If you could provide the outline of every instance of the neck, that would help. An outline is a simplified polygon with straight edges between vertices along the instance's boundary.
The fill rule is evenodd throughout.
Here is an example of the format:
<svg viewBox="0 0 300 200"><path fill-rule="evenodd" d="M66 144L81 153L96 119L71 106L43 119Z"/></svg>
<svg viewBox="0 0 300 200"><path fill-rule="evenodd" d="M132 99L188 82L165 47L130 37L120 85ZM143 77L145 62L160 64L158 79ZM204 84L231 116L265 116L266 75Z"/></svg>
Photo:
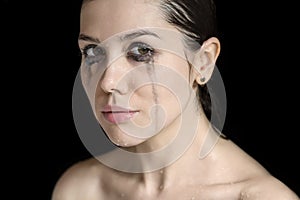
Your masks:
<svg viewBox="0 0 300 200"><path fill-rule="evenodd" d="M178 145L174 145L174 147L169 149L168 153L159 159L159 161L153 159L148 159L142 162L145 167L146 171L150 170L146 167L152 164L153 166L153 162L170 161L162 164L165 166L149 172L139 174L140 178L142 181L146 191L147 191L151 194L159 193L168 188L174 186L174 184L179 185L187 185L192 184L196 181L199 181L199 179L195 180L195 177L204 177L207 170L205 166L207 162L205 158L209 153L217 142L218 136L212 130L210 124L205 117L201 117L198 122L195 136L189 145L184 148L179 148ZM171 163L170 157L178 152L178 150L183 150L178 155L178 157L174 157L174 159ZM186 177L183 180L182 177ZM138 152L139 148L136 149Z"/></svg>

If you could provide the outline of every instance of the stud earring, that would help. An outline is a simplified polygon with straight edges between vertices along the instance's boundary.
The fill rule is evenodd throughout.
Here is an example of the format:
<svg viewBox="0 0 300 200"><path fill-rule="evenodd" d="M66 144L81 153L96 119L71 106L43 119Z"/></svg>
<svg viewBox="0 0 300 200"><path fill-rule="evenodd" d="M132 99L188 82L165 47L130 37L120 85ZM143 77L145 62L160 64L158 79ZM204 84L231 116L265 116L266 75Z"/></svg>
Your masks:
<svg viewBox="0 0 300 200"><path fill-rule="evenodd" d="M207 80L205 79L207 78L203 77L199 79L201 80L200 81L203 83Z"/></svg>

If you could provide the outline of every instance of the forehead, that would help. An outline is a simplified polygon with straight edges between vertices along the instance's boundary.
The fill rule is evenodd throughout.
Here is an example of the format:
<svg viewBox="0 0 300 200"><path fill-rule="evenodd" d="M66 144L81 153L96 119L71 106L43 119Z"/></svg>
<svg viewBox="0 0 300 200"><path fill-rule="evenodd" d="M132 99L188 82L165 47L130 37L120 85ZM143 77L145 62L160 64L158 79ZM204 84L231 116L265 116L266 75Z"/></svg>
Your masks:
<svg viewBox="0 0 300 200"><path fill-rule="evenodd" d="M98 38L103 41L113 35L130 30L134 29L138 29L146 27L151 27L172 28L174 27L165 21L159 8L159 0L93 0L89 0L83 4L81 12L80 32L86 34L91 35Z"/></svg>

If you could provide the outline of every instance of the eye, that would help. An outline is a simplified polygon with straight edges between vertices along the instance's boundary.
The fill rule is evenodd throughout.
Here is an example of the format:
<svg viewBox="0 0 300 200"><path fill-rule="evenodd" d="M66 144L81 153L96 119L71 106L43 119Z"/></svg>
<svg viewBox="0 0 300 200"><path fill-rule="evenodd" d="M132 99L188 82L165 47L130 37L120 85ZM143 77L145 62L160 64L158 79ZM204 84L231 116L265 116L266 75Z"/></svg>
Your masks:
<svg viewBox="0 0 300 200"><path fill-rule="evenodd" d="M85 61L87 65L92 65L96 63L98 63L104 60L105 56L105 50L101 47L95 44L91 44L86 46L82 49L82 54L84 55Z"/></svg>
<svg viewBox="0 0 300 200"><path fill-rule="evenodd" d="M144 43L132 43L134 44L130 45L129 50L127 53L127 57L137 62L150 62L152 60L154 53L155 53L153 48L148 45Z"/></svg>

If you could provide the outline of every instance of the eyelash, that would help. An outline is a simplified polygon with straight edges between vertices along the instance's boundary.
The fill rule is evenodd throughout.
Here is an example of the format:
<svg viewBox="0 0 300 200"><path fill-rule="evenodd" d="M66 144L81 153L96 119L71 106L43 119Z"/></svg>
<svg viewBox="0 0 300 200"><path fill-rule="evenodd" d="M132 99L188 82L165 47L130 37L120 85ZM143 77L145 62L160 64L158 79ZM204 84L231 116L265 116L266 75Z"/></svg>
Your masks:
<svg viewBox="0 0 300 200"><path fill-rule="evenodd" d="M145 62L147 63L153 60L153 57L156 52L155 51L152 47L144 43L140 42L136 42L130 45L126 54L126 57L136 62ZM83 49L81 49L82 54L88 63L90 65L91 65L100 61L101 60L97 58L97 55L94 56L90 55L89 56L89 51L92 50L93 50L99 46L95 44L88 44L90 45L86 45ZM102 55L105 55L105 51L102 49L98 49L101 50Z"/></svg>
<svg viewBox="0 0 300 200"><path fill-rule="evenodd" d="M129 51L127 53L127 58L129 58L137 62L149 62L153 60L153 57L156 52L155 51L152 47L144 43L140 42L136 42L136 43L131 44L129 48L128 47ZM135 51L137 52L134 52ZM144 52L141 52L142 51Z"/></svg>
<svg viewBox="0 0 300 200"><path fill-rule="evenodd" d="M89 66L90 66L96 63L102 62L105 57L105 52L103 48L95 44L90 44L88 45L87 45L82 49L81 50L83 56L84 56L86 64ZM89 53L91 53L94 55L89 55ZM92 52L89 51L93 50L92 51Z"/></svg>
<svg viewBox="0 0 300 200"><path fill-rule="evenodd" d="M85 58L88 57L88 51L89 49L93 49L97 47L97 45L95 44L88 44L90 45L86 45L83 49L81 49L82 54Z"/></svg>

